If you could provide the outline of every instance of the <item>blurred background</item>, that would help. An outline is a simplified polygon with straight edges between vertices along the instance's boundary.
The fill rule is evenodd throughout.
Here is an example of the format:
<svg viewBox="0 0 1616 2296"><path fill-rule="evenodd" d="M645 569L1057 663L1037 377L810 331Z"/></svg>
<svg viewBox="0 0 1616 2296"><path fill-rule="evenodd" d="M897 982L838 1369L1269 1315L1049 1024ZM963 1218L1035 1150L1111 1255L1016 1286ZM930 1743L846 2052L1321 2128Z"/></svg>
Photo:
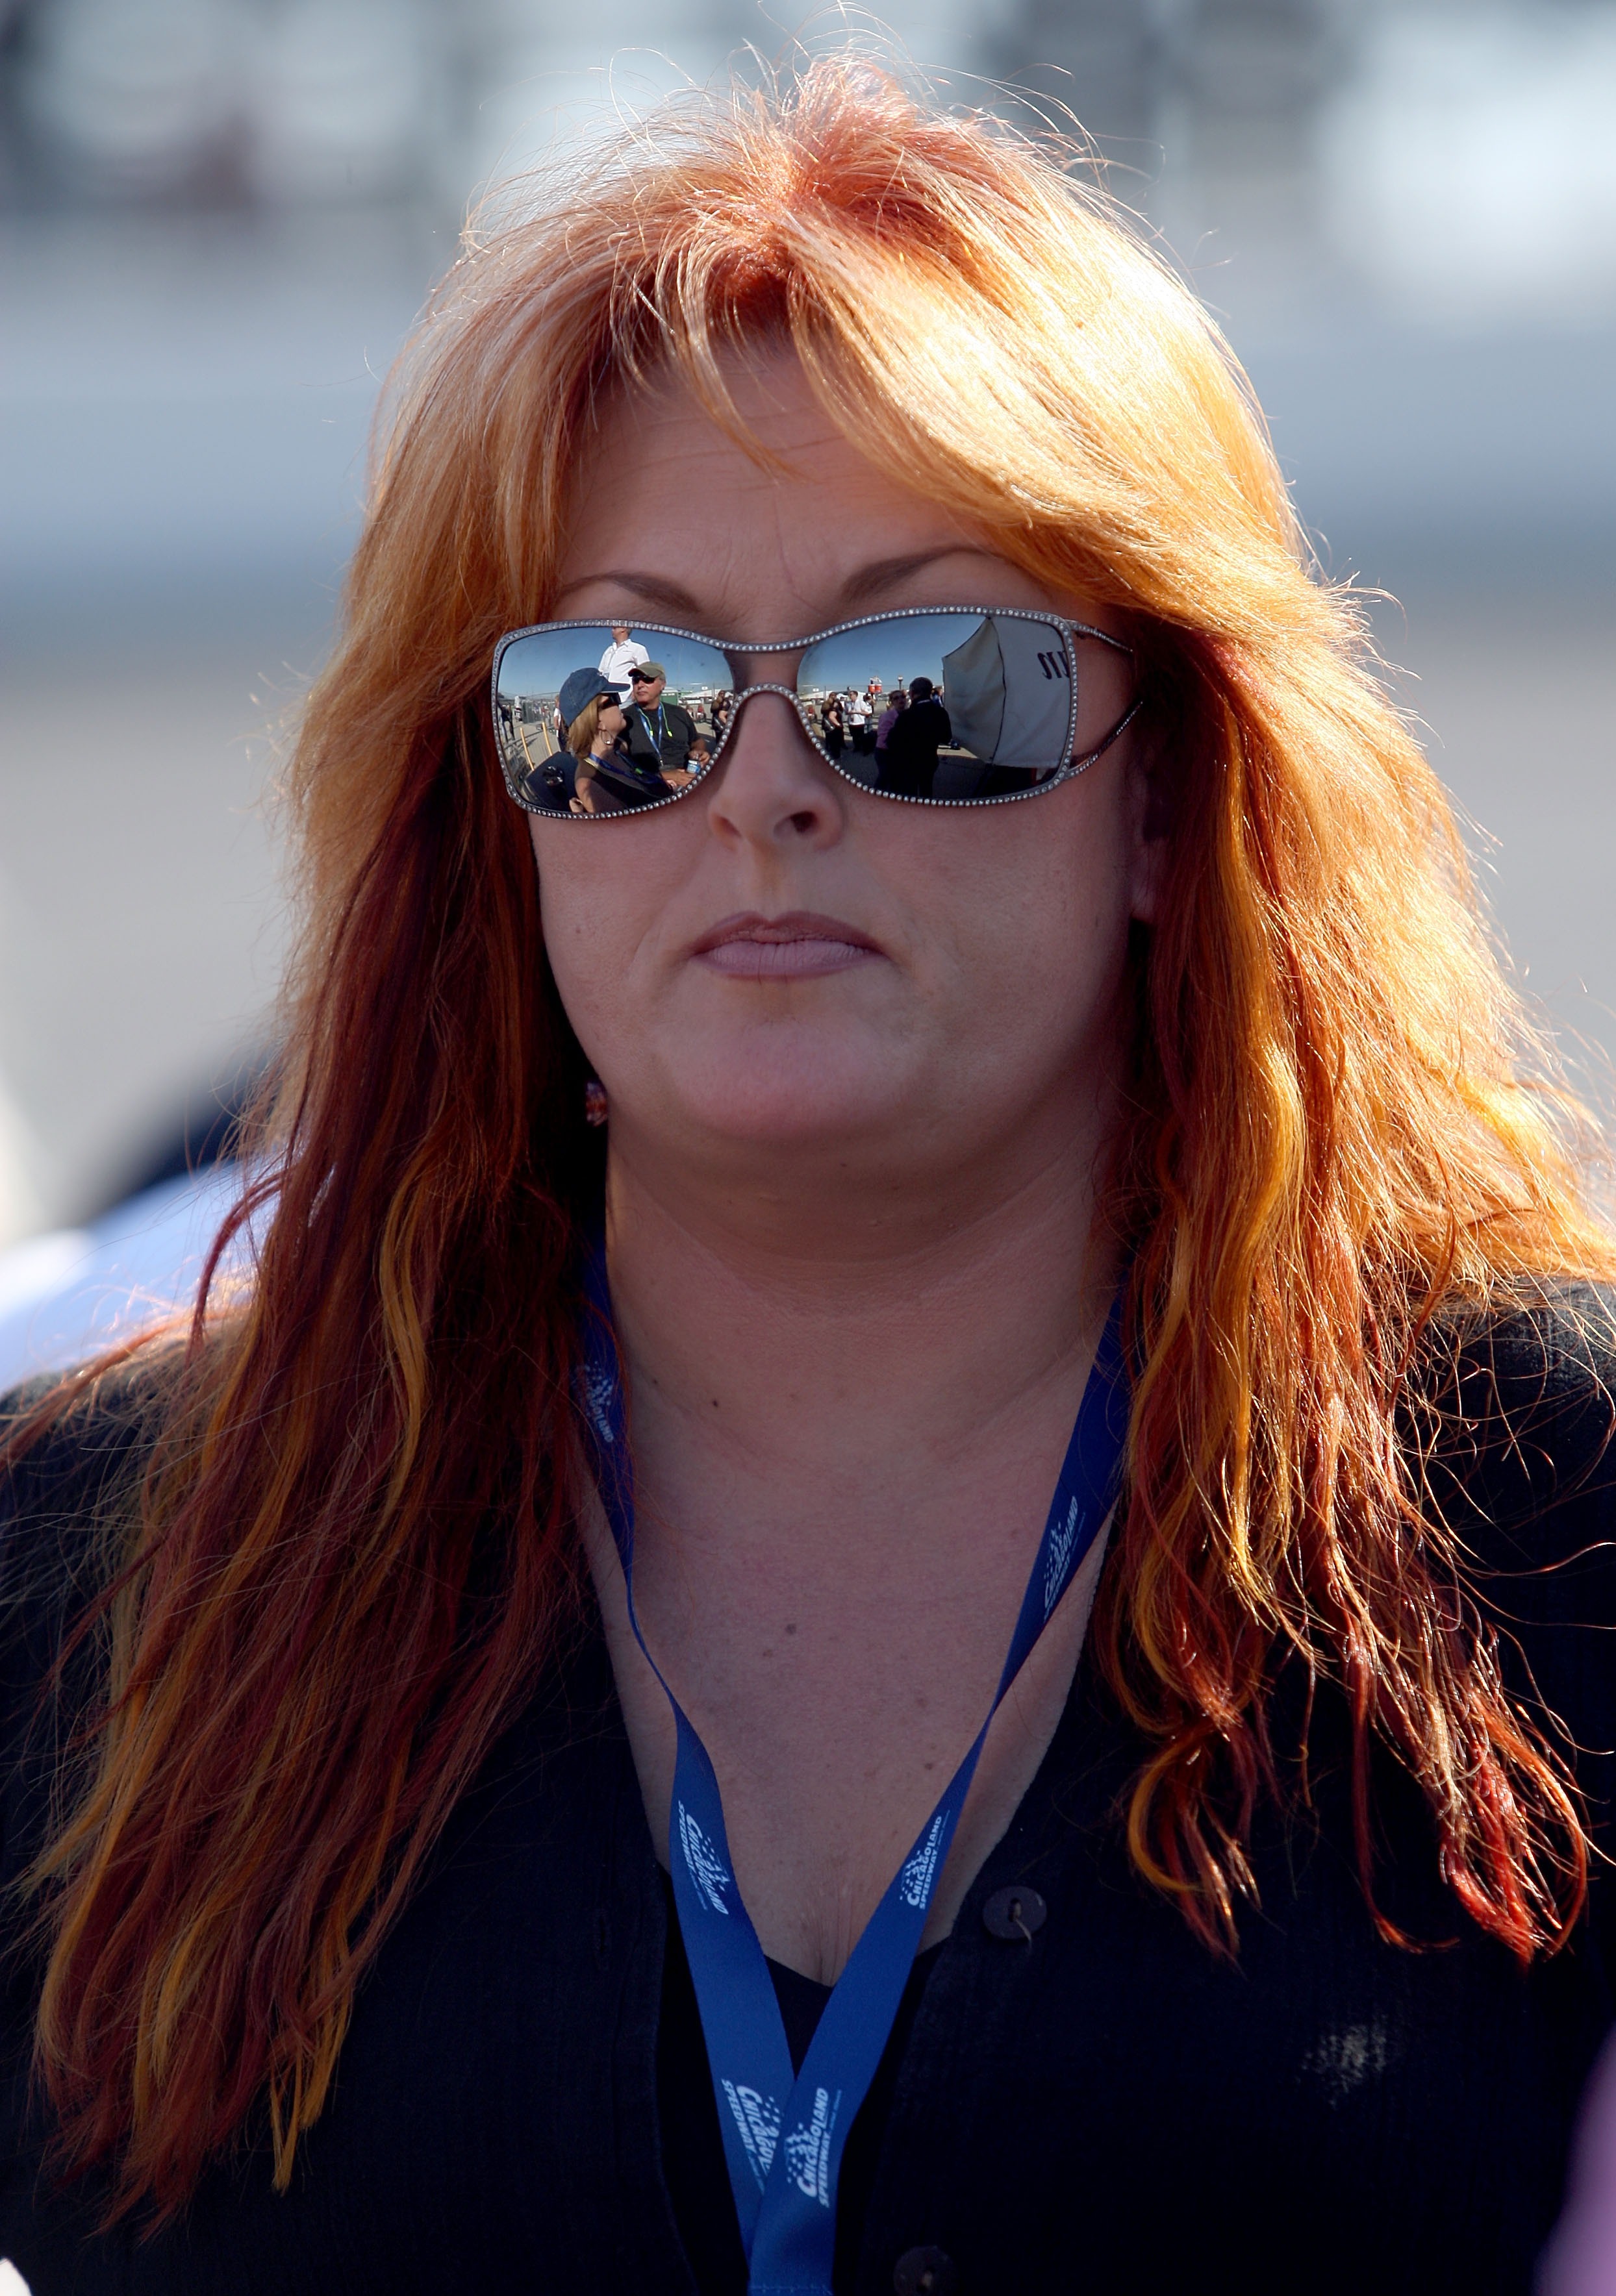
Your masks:
<svg viewBox="0 0 1616 2296"><path fill-rule="evenodd" d="M549 147L559 122L718 70L748 41L766 57L847 36L840 13L802 24L779 0L628 0L590 12L537 0L0 0L0 240L6 351L0 387L0 1244L95 1216L204 1130L260 1046L284 941L273 808L274 730L319 662L362 489L366 426L377 386L480 185ZM1497 916L1526 982L1595 1062L1616 1046L1616 649L1611 643L1616 564L1616 4L1583 0L937 0L882 10L882 23L949 101L1069 109L1226 328L1256 382L1301 512L1327 569L1393 593L1376 625L1438 765L1468 816Z"/></svg>

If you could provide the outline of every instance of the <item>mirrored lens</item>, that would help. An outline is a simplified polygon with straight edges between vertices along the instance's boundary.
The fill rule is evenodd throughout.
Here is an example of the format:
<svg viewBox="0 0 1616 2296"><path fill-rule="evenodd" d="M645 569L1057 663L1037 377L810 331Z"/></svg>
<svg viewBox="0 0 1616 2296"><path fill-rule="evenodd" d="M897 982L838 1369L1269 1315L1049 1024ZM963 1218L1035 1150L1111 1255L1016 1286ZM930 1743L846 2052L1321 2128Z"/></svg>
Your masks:
<svg viewBox="0 0 1616 2296"><path fill-rule="evenodd" d="M716 646L691 638L633 628L621 639L608 624L576 624L542 628L512 640L500 653L495 676L494 720L502 766L513 795L531 810L567 815L625 812L667 801L701 776L716 750L732 678L726 657ZM660 678L633 680L636 669L660 671ZM596 693L580 704L575 698L593 685ZM612 686L611 698L599 698L601 683ZM570 720L564 713L564 697L573 699Z"/></svg>
<svg viewBox="0 0 1616 2296"><path fill-rule="evenodd" d="M959 803L1022 794L1046 783L1075 757L1097 745L1128 707L1128 657L1097 641L1079 641L1072 649L1059 624L1003 613L941 611L882 619L832 636L809 647L799 671L799 692L815 728L824 726L827 704L843 723L837 763L851 778L884 793ZM1073 732L1073 680L1078 691L1077 727Z"/></svg>

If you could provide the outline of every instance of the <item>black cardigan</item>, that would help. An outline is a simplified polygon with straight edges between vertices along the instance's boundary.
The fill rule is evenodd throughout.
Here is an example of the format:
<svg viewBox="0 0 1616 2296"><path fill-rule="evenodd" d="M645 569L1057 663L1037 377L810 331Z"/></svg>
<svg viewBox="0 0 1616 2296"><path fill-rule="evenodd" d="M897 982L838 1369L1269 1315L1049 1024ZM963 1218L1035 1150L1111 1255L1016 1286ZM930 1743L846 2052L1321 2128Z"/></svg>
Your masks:
<svg viewBox="0 0 1616 2296"><path fill-rule="evenodd" d="M1600 1869L1573 1948L1526 1971L1468 1923L1440 1881L1423 1798L1390 1755L1375 1782L1382 1906L1433 1949L1407 1952L1379 1941L1350 1854L1343 1713L1326 1693L1313 1718L1311 1812L1260 1813L1251 1853L1262 1902L1243 1915L1238 1962L1218 1959L1129 1868L1116 1805L1142 1748L1085 1660L1047 1759L910 2003L849 2152L840 2228L839 2296L929 2284L972 2296L1083 2288L1100 2296L1387 2296L1523 2292L1558 2207L1569 2131L1586 2073L1612 2017L1612 1881ZM274 2194L261 2137L210 2172L184 2222L153 2240L93 2231L95 2193L61 2193L45 2177L25 2064L35 1970L13 1956L0 2025L0 2244L40 2296L149 2291L311 2296L720 2291L734 2283L701 2193L718 2135L691 2051L690 2005L598 1626L587 1620L528 1712L496 1749L360 1993L331 2104L300 2152L291 2193ZM1606 1308L1588 1293L1498 1326L1466 1357L1465 1417L1439 1490L1515 1638L1511 1667L1568 1726L1599 1836L1609 1846L1616 1711L1616 1568L1611 1550L1616 1344ZM43 1446L15 1474L1 1554L11 1595L0 1650L0 1863L10 1883L38 1839L45 1782L36 1751L38 1685L82 1565L86 1492L128 1464L129 1438L110 1418ZM1029 1944L993 1935L982 1915L993 1895L1017 1882L1038 1891L1049 1911Z"/></svg>

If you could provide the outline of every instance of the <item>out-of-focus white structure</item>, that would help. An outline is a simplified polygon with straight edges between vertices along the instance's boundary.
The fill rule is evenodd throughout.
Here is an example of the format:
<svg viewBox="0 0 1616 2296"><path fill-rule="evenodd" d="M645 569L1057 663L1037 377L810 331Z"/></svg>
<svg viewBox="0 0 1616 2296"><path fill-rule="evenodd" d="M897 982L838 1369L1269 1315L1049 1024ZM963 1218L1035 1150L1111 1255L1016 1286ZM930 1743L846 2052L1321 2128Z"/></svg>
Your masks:
<svg viewBox="0 0 1616 2296"><path fill-rule="evenodd" d="M1321 108L1319 163L1323 217L1331 241L1415 323L1440 325L1607 324L1616 295L1616 143L1612 108L1616 88L1616 5L1524 8L1477 0L1462 9L1419 4L1373 10L1349 76Z"/></svg>

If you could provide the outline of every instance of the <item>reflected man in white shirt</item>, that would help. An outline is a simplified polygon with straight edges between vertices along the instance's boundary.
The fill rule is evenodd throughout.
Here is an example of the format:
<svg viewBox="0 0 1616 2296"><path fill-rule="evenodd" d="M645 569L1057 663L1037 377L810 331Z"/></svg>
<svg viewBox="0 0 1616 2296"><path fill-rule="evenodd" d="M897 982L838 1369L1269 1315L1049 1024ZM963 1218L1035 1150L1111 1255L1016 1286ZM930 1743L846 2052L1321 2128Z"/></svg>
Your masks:
<svg viewBox="0 0 1616 2296"><path fill-rule="evenodd" d="M598 673L609 679L618 687L622 702L626 706L630 697L630 675L633 668L650 660L648 650L632 637L628 624L611 625L612 643L603 652L597 665Z"/></svg>

